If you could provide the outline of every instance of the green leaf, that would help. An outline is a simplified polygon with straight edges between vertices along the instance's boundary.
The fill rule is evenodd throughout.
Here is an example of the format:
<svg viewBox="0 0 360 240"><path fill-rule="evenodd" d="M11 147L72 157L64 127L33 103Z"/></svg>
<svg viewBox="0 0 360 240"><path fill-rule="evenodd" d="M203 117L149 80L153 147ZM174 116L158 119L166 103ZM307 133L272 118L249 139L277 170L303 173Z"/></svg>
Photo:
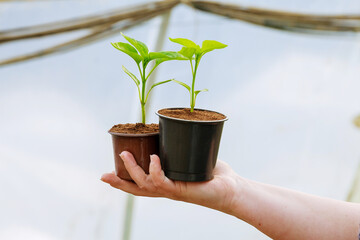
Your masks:
<svg viewBox="0 0 360 240"><path fill-rule="evenodd" d="M174 38L169 38L170 40L171 41L179 44L189 48L199 49L200 48L197 44L192 41L188 39L182 38L178 38L172 39Z"/></svg>
<svg viewBox="0 0 360 240"><path fill-rule="evenodd" d="M149 91L153 88L157 86L171 81L175 79L171 79L163 81L153 84Z"/></svg>
<svg viewBox="0 0 360 240"><path fill-rule="evenodd" d="M122 67L123 71L132 78L136 85L139 86L140 84L140 82L134 74L133 74L127 69L123 66Z"/></svg>
<svg viewBox="0 0 360 240"><path fill-rule="evenodd" d="M157 66L163 62L171 60L187 60L187 58L186 58L182 55L177 52L167 51L162 51L164 52L159 52L162 54L166 56L166 57L161 58L157 58L156 61L155 65Z"/></svg>
<svg viewBox="0 0 360 240"><path fill-rule="evenodd" d="M169 58L171 60L186 60L188 59L184 58L185 57L177 52L173 51L160 51L162 52L158 52L166 56L166 58Z"/></svg>
<svg viewBox="0 0 360 240"><path fill-rule="evenodd" d="M116 43L111 43L112 46L121 51L125 53L135 60L135 61L138 65L143 59L143 57L139 55L136 49L129 44L127 43L118 42Z"/></svg>
<svg viewBox="0 0 360 240"><path fill-rule="evenodd" d="M194 92L195 94L195 99L197 95L201 92L206 92L209 90L207 89L201 89L203 90L198 90Z"/></svg>
<svg viewBox="0 0 360 240"><path fill-rule="evenodd" d="M206 92L209 90L207 89L201 89L203 90L198 90L194 92L195 94L195 100L196 102L197 95L201 92Z"/></svg>
<svg viewBox="0 0 360 240"><path fill-rule="evenodd" d="M186 84L180 81L174 79L170 80L173 81L183 86L190 92L191 90L190 86L189 86Z"/></svg>
<svg viewBox="0 0 360 240"><path fill-rule="evenodd" d="M121 33L124 38L138 50L140 54L143 58L147 58L148 56L149 51L146 45L142 42L129 37L122 33Z"/></svg>
<svg viewBox="0 0 360 240"><path fill-rule="evenodd" d="M149 90L146 97L145 102L146 104L149 95L152 89L157 86L171 81L175 79L171 79L163 81L153 84Z"/></svg>
<svg viewBox="0 0 360 240"><path fill-rule="evenodd" d="M202 46L200 51L203 55L204 54L208 52L212 51L216 49L221 49L227 47L227 45L214 40L205 40L204 42L203 40Z"/></svg>
<svg viewBox="0 0 360 240"><path fill-rule="evenodd" d="M178 52L182 55L188 59L186 60L190 60L192 59L194 54L196 51L196 49L192 48L184 47Z"/></svg>
<svg viewBox="0 0 360 240"><path fill-rule="evenodd" d="M150 52L149 55L149 61L156 59L164 58L168 58L166 57L168 56L160 52Z"/></svg>
<svg viewBox="0 0 360 240"><path fill-rule="evenodd" d="M157 67L159 65L163 62L171 60L187 60L182 55L176 52L168 51L163 51L159 52L150 52L149 55L148 62L153 61L151 60L156 60L155 64L152 69L148 74L146 78L147 79L148 79L150 75Z"/></svg>
<svg viewBox="0 0 360 240"><path fill-rule="evenodd" d="M159 52L150 52L149 55L149 59L151 60L165 58L169 60L186 60L188 59L184 58L185 57L177 52L171 51L161 51Z"/></svg>

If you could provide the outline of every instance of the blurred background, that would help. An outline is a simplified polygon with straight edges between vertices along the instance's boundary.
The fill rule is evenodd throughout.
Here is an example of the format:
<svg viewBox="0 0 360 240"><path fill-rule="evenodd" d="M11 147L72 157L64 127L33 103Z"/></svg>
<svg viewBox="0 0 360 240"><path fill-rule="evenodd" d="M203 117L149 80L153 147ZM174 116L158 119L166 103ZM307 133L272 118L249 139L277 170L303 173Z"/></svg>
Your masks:
<svg viewBox="0 0 360 240"><path fill-rule="evenodd" d="M360 37L356 28L360 28L360 16L342 25L355 27L345 31L335 22L337 28L332 31L324 31L315 24L303 29L292 25L284 30L274 29L283 22L260 21L264 24L253 24L202 11L180 3L172 8L165 18L162 14L127 29L116 26L113 31L86 44L75 44L72 48L60 47L58 53L12 63L6 60L20 56L35 53L65 42L84 37L90 31L86 28L38 37L0 42L0 239L56 240L61 239L122 239L125 209L126 194L110 187L99 180L102 174L114 170L111 136L106 132L115 124L136 121L139 110L136 87L121 69L122 64L135 72L137 67L130 58L112 47L109 42L124 41L119 30L148 44L151 51L159 40L159 29L163 28L163 50L178 50L179 46L169 41L167 37L183 37L192 39L199 44L208 38L228 44L227 48L209 53L203 59L198 70L197 89L208 88L210 92L199 94L196 107L219 111L230 117L224 126L219 158L229 163L237 173L247 178L339 200L348 200L356 177L360 154ZM131 236L132 240L149 239L270 239L254 228L233 217L210 209L165 199L153 199L137 197L135 201ZM0 2L0 38L30 33L33 26L59 22L124 10L133 6L136 11L152 1L142 0L123 1L103 0L4 1ZM360 2L353 0L276 1L272 0L225 0L220 2L245 7L252 7L318 15L354 15L360 13ZM157 122L155 111L163 107L189 106L188 93L180 86L171 83L154 89L148 115L149 122ZM156 81L173 78L190 83L191 73L187 62L169 62L158 67ZM145 9L157 9L157 5L147 5ZM12 35L11 30L26 27ZM92 30L102 32L101 26ZM61 26L53 23L50 27Z"/></svg>

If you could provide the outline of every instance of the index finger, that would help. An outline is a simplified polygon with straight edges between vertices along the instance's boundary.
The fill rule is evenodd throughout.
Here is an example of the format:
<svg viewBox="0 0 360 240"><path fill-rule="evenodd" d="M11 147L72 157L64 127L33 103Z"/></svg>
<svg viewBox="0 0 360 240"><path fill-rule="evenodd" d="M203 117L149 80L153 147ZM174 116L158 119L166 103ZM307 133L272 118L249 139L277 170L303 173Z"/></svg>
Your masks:
<svg viewBox="0 0 360 240"><path fill-rule="evenodd" d="M123 151L120 155L121 158L124 162L125 167L131 177L135 182L138 186L141 189L145 187L146 183L147 174L144 171L137 163L135 159L131 153L126 151Z"/></svg>

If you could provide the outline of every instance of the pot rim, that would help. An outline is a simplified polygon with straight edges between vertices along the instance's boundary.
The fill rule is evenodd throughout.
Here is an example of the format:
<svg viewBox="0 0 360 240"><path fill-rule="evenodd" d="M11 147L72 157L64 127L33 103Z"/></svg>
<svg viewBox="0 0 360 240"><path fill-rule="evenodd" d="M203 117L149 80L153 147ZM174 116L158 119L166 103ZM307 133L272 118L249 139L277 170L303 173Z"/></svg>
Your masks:
<svg viewBox="0 0 360 240"><path fill-rule="evenodd" d="M159 135L159 132L151 133L143 133L135 134L121 133L108 131L109 134L117 136L126 137L148 137L152 136Z"/></svg>
<svg viewBox="0 0 360 240"><path fill-rule="evenodd" d="M211 110L204 109L194 108L194 110L205 111L207 111L217 113L225 116L225 118L220 120L204 120L206 121L200 120L190 120L178 118L170 117L159 113L160 110L169 109L169 110L180 109L185 109L188 107L174 107L170 108L164 108L156 111L155 114L161 117L168 119L184 122L188 122L195 123L193 122L200 123L215 123L224 122L228 120L228 117L225 115L221 113Z"/></svg>

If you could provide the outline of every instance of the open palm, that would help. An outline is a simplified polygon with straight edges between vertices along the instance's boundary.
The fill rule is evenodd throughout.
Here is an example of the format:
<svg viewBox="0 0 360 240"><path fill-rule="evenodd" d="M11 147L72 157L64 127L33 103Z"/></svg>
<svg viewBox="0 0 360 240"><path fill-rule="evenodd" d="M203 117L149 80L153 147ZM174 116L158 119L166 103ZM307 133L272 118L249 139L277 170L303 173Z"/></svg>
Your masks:
<svg viewBox="0 0 360 240"><path fill-rule="evenodd" d="M146 174L142 168L138 166L132 154L126 151L121 153L121 157L127 170L134 181L134 182L121 179L113 173L107 173L102 176L101 180L109 184L114 187L137 196L158 197L163 197L197 204L201 205L222 211L227 212L231 209L231 203L233 202L234 194L234 189L237 185L236 181L235 174L227 164L222 161L218 161L213 173L214 173L214 177L211 181L197 182L190 182L174 181L166 177L161 167L160 160L157 155L149 156L151 160L149 170L149 174Z"/></svg>

